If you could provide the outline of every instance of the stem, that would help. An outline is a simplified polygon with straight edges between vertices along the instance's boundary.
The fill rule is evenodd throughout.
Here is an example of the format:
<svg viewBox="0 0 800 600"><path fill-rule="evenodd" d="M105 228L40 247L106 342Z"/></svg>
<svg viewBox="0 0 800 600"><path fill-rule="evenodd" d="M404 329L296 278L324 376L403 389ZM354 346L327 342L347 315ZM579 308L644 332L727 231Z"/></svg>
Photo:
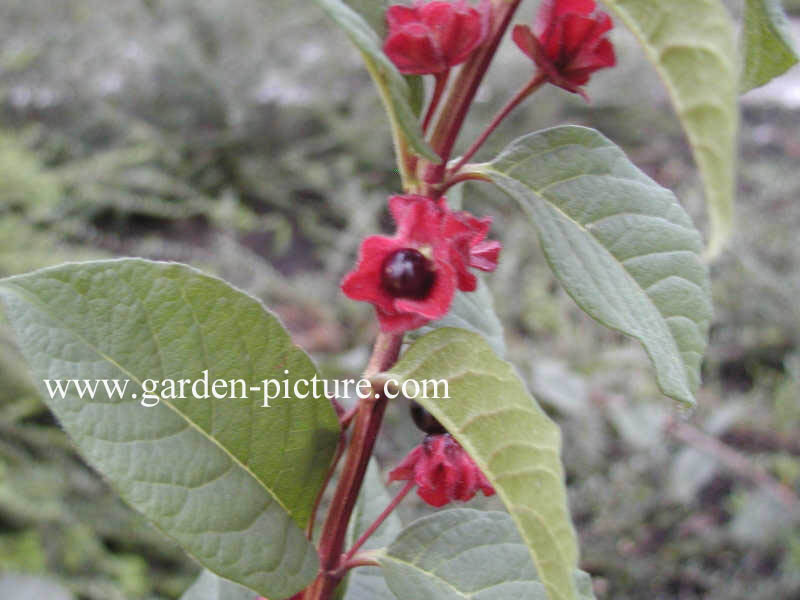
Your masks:
<svg viewBox="0 0 800 600"><path fill-rule="evenodd" d="M486 42L461 69L458 78L453 86L431 137L431 146L440 157L442 162L438 166L428 163L422 178L427 183L439 183L443 179L446 164L452 152L453 147L478 88L517 9L522 0L510 0L497 6L496 11L497 20Z"/></svg>
<svg viewBox="0 0 800 600"><path fill-rule="evenodd" d="M450 69L445 70L447 71L435 74L435 85L432 97L426 114L422 126L423 133L427 131L428 127L433 116L434 115L445 90L450 74Z"/></svg>
<svg viewBox="0 0 800 600"><path fill-rule="evenodd" d="M348 563L367 540L381 525L385 520L395 509L405 497L415 486L415 482L412 480L407 483L377 518L364 532L354 544L352 548L344 555L343 562Z"/></svg>
<svg viewBox="0 0 800 600"><path fill-rule="evenodd" d="M403 334L391 334L382 332L378 336L375 343L372 354L364 373L364 378L368 379L375 375L384 371L394 365L399 355L403 340Z"/></svg>
<svg viewBox="0 0 800 600"><path fill-rule="evenodd" d="M527 84L509 100L505 106L498 112L481 135L476 140L460 159L456 165L449 172L456 173L469 161L498 126L517 106L546 82L548 78L546 74L540 72L535 75L528 84Z"/></svg>
<svg viewBox="0 0 800 600"><path fill-rule="evenodd" d="M357 555L352 558L345 563L344 563L342 568L345 570L349 570L361 566L380 566L380 563L375 559L370 557L367 553L363 555Z"/></svg>
<svg viewBox="0 0 800 600"><path fill-rule="evenodd" d="M338 464L344 452L346 437L346 427L343 425L340 436L332 463L328 471L318 494L315 500L306 530L306 535L309 540L312 540L317 513L323 496L332 478Z"/></svg>
<svg viewBox="0 0 800 600"><path fill-rule="evenodd" d="M444 194L449 188L459 183L472 180L475 181L491 181L489 177L483 173L465 170L462 167L460 171L449 174L448 176L442 184L440 188L440 194Z"/></svg>
<svg viewBox="0 0 800 600"><path fill-rule="evenodd" d="M304 596L305 600L329 600L343 575L339 570L342 562L342 552L348 524L357 500L369 460L372 454L377 436L387 404L387 397L383 389L377 390L373 387L374 394L360 401L355 420L353 435L349 445L346 458L322 532L319 544L321 570L317 578L307 590ZM402 344L403 334L379 333L364 376L368 378L389 368L397 361Z"/></svg>
<svg viewBox="0 0 800 600"><path fill-rule="evenodd" d="M358 411L358 406L356 405L350 409L343 413L340 419L340 425L343 431L347 430Z"/></svg>

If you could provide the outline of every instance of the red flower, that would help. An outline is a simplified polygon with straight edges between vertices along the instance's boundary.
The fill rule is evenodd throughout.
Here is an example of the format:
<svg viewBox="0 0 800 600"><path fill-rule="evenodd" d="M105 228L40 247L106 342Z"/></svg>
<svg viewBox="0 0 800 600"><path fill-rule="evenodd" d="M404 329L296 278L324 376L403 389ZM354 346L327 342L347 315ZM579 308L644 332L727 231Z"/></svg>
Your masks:
<svg viewBox="0 0 800 600"><path fill-rule="evenodd" d="M357 268L345 277L342 283L342 291L352 299L370 302L375 306L382 331L398 332L418 328L431 320L443 317L448 311L457 286L456 273L452 265L448 242L440 235L442 212L432 200L419 196L394 196L389 202L391 212L397 224L397 231L394 237L370 236L362 243Z"/></svg>
<svg viewBox="0 0 800 600"><path fill-rule="evenodd" d="M477 286L477 279L474 274L470 273L467 267L471 267L490 272L496 268L500 251L502 247L499 242L486 240L492 221L491 216L480 219L464 211L456 212L447 212L443 228L445 236L451 241L451 250L454 254L453 259L458 275L458 288L463 291L474 291Z"/></svg>
<svg viewBox="0 0 800 600"><path fill-rule="evenodd" d="M489 271L495 269L500 246L498 242L484 241L492 219L479 219L465 212L451 212L443 199L438 203L424 196L408 195L390 197L389 207L397 225L395 237L371 236L362 242L358 263L355 270L346 275L342 283L342 291L352 299L370 302L375 305L381 329L388 332L398 332L418 328L430 321L442 318L449 310L456 288L471 292L476 286L476 278L467 270L470 266Z"/></svg>
<svg viewBox="0 0 800 600"><path fill-rule="evenodd" d="M552 83L569 91L585 96L580 87L587 83L593 71L616 65L614 49L610 41L604 36L614 25L607 14L597 9L595 0L544 0L534 23L533 31L527 26L517 25L512 32L513 39L523 52L530 57L547 76Z"/></svg>
<svg viewBox="0 0 800 600"><path fill-rule="evenodd" d="M389 481L414 481L418 487L417 494L426 502L435 507L441 507L453 500L468 501L480 490L487 496L493 495L495 490L471 458L450 434L444 434L427 436L422 444L413 449L401 463L401 464L389 473Z"/></svg>
<svg viewBox="0 0 800 600"><path fill-rule="evenodd" d="M442 72L465 61L484 40L487 30L487 24L483 13L472 7L464 0L457 0L453 2L437 1L426 3L418 1L413 6L393 5L387 11L388 34L384 46L384 51L402 74L433 74Z"/></svg>

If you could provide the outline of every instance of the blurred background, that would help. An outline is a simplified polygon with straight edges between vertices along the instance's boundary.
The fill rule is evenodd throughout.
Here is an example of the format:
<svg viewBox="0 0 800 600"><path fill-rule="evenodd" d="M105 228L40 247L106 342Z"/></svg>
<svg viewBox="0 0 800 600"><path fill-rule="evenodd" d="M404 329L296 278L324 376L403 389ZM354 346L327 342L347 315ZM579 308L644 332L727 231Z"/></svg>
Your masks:
<svg viewBox="0 0 800 600"><path fill-rule="evenodd" d="M352 376L363 368L376 327L370 306L346 300L337 287L364 235L389 228L384 199L399 189L388 131L376 94L355 52L312 3L277 0L1 0L0 5L0 277L68 261L127 255L181 261L223 277L266 301L329 377ZM476 184L465 188L464 203L472 212L494 216L493 235L505 243L501 266L487 280L506 331L507 356L564 431L564 450L573 516L581 539L583 568L593 574L598 599L800 599L800 142L800 68L743 98L737 232L712 269L715 313L697 412L683 415L659 393L641 347L595 324L578 310L550 274L531 229L506 198ZM47 600L177 599L199 569L189 558L118 500L101 478L86 467L40 400L0 315L0 599L18 600L26 589ZM541 91L492 137L481 156L489 157L518 134L564 122L594 126L624 148L639 167L676 193L702 229L707 224L698 174L662 87L628 33L614 31L620 66L597 74L589 88L592 105L554 88ZM505 46L484 88L461 143L470 139L531 71L530 63L514 47ZM388 470L420 439L403 404L390 408L378 454ZM401 514L410 520L428 509L411 500ZM800 1L790 1L794 30L800 38ZM518 18L531 19L536 2L524 3Z"/></svg>

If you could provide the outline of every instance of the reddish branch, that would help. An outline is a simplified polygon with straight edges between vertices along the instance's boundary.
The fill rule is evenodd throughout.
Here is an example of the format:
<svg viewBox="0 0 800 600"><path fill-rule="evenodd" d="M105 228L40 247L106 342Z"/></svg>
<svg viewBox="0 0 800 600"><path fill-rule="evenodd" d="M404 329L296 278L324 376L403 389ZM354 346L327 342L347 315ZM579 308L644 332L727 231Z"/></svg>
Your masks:
<svg viewBox="0 0 800 600"><path fill-rule="evenodd" d="M343 575L340 568L343 563L343 549L347 528L361 488L368 463L373 451L387 403L387 398L382 386L373 386L374 395L360 401L346 458L322 532L319 544L321 571L317 578L305 593L304 600L329 600ZM377 338L370 361L365 372L365 377L370 378L392 366L398 358L404 334L393 334L381 333Z"/></svg>
<svg viewBox="0 0 800 600"><path fill-rule="evenodd" d="M450 157L457 138L476 93L521 0L513 0L497 5L493 15L492 29L486 42L462 67L457 78L448 95L430 139L431 147L441 158L442 162L437 165L422 161L425 171L422 175L423 182L434 185L440 183L443 179L447 161ZM435 196L435 189L430 192Z"/></svg>
<svg viewBox="0 0 800 600"><path fill-rule="evenodd" d="M343 558L345 565L349 564L358 551L369 538L381 525L396 508L405 497L416 485L414 481L409 481L375 520L363 533Z"/></svg>
<svg viewBox="0 0 800 600"><path fill-rule="evenodd" d="M352 426L353 432L339 480L320 536L319 549L321 569L317 578L304 593L304 600L330 600L349 565L362 564L355 552L389 512L384 514L356 544L346 556L342 553L347 529L379 431L387 402L383 384L373 380L373 395L359 402ZM419 162L430 197L437 197L443 186L447 162L472 101L502 38L521 0L495 2L494 18L487 41L464 65L444 104L438 112L438 119L430 138L432 147L443 160L438 166L425 161ZM382 333L378 337L364 376L369 379L391 367L399 356L403 335ZM446 84L445 77L437 77L437 83L429 112L425 119L427 125L432 119ZM408 484L386 511L392 510L413 486Z"/></svg>
<svg viewBox="0 0 800 600"><path fill-rule="evenodd" d="M548 81L547 75L542 73L537 73L518 93L514 95L492 120L484 131L476 140L460 159L456 165L449 171L455 175L474 155L502 121L523 101L545 83Z"/></svg>

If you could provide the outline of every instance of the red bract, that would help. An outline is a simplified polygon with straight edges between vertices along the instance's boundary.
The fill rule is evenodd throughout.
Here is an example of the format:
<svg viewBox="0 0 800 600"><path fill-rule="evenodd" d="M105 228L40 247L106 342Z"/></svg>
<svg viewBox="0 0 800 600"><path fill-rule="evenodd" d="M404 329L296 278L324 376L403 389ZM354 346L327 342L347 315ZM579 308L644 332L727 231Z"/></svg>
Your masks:
<svg viewBox="0 0 800 600"><path fill-rule="evenodd" d="M485 239L490 229L492 221L491 217L478 218L466 211L451 211L447 205L446 198L441 198L437 204L441 220L437 225L438 235L448 243L451 254L451 262L458 275L458 289L469 292L476 290L477 278L467 270L471 267L490 272L495 270L502 247L500 242ZM422 196L396 196L390 200L398 214L417 202ZM398 233L401 233L402 226L398 226Z"/></svg>
<svg viewBox="0 0 800 600"><path fill-rule="evenodd" d="M586 96L580 88L588 82L593 72L617 64L612 43L604 36L614 25L607 14L597 9L595 0L544 0L534 23L533 31L527 26L517 25L512 32L513 39L523 52L531 58L552 83L569 91Z"/></svg>
<svg viewBox="0 0 800 600"><path fill-rule="evenodd" d="M491 224L492 219L488 217L480 219L464 211L456 212L448 212L443 227L445 237L451 241L451 250L454 254L453 260L458 276L458 288L463 291L474 291L477 286L477 279L466 267L471 267L486 271L492 271L496 268L500 251L502 247L499 242L486 240Z"/></svg>
<svg viewBox="0 0 800 600"><path fill-rule="evenodd" d="M440 73L465 61L484 39L486 34L486 20L479 10L472 7L464 0L457 0L453 2L437 1L426 3L416 2L414 6L393 5L387 11L388 34L384 46L384 51L402 74L431 74Z"/></svg>
<svg viewBox="0 0 800 600"><path fill-rule="evenodd" d="M394 237L370 236L362 243L356 269L348 274L342 282L342 291L352 299L370 302L375 306L381 329L387 332L399 332L418 328L430 321L442 318L449 310L456 289L471 291L476 288L476 279L467 269L473 267L489 271L495 269L500 248L500 243L485 240L492 219L479 219L465 212L451 212L443 199L437 202L423 196L408 195L390 197L389 206L398 228Z"/></svg>
<svg viewBox="0 0 800 600"><path fill-rule="evenodd" d="M412 450L397 468L390 472L388 481L414 481L418 487L417 494L426 502L435 507L441 507L453 500L468 501L480 490L488 497L496 492L472 459L449 434L426 436L422 444Z"/></svg>

